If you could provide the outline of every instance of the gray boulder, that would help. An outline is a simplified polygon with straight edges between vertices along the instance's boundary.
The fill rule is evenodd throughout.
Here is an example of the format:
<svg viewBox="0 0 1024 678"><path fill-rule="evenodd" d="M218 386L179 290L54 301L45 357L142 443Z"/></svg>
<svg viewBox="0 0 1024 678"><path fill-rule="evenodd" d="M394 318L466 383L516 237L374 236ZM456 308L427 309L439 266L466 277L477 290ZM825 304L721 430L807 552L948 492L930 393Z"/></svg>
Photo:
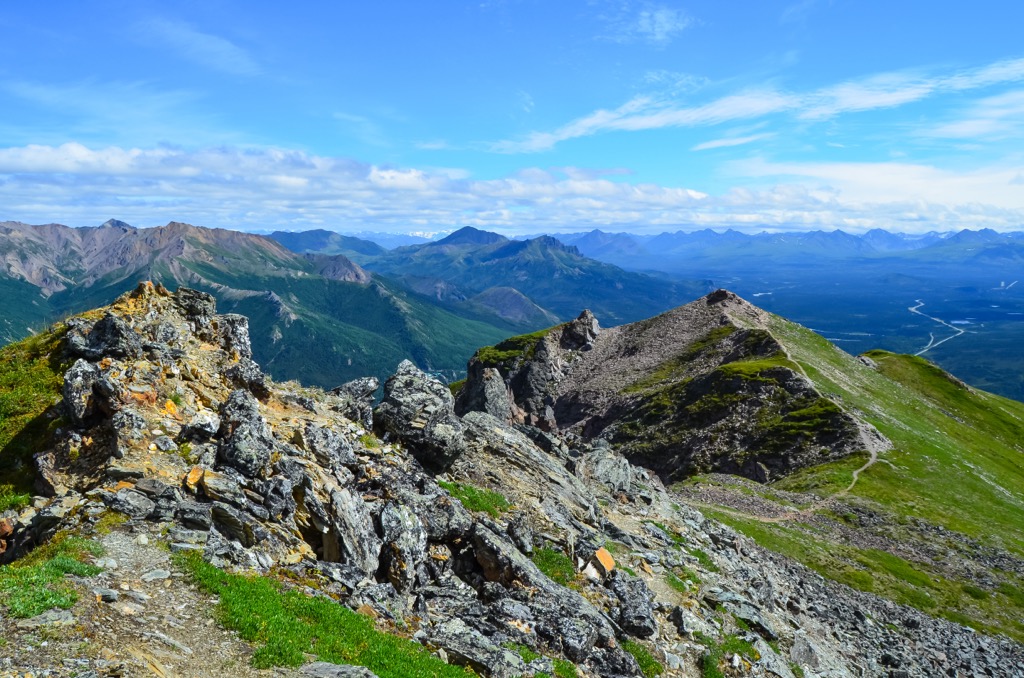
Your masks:
<svg viewBox="0 0 1024 678"><path fill-rule="evenodd" d="M512 414L512 403L508 393L508 388L500 372L492 367L484 367L474 362L470 367L471 373L456 402L455 409L458 414L463 415L471 411L484 412L506 423L511 422Z"/></svg>
<svg viewBox="0 0 1024 678"><path fill-rule="evenodd" d="M306 448L315 456L317 463L326 468L333 469L341 465L347 465L354 464L356 460L352 447L347 440L330 429L319 426L310 422L306 424L303 433L303 438Z"/></svg>
<svg viewBox="0 0 1024 678"><path fill-rule="evenodd" d="M403 443L418 460L426 466L436 469L445 469L465 452L466 446L462 421L454 414L454 400L447 386L422 372L409 361L402 361L395 373L385 383L383 400L374 412L374 425L380 434L388 434Z"/></svg>
<svg viewBox="0 0 1024 678"><path fill-rule="evenodd" d="M346 383L331 390L331 393L341 399L342 403L335 408L353 422L358 422L369 430L373 425L373 406L376 392L380 385L379 380L375 377L364 377Z"/></svg>
<svg viewBox="0 0 1024 678"><path fill-rule="evenodd" d="M73 424L78 427L84 426L86 419L94 412L94 387L101 377L99 368L83 359L79 359L65 372L62 392L64 409Z"/></svg>
<svg viewBox="0 0 1024 678"><path fill-rule="evenodd" d="M642 579L631 576L617 569L610 573L608 586L619 600L619 622L623 630L632 635L642 638L652 637L657 629L657 624L654 618L652 604L653 596L650 590Z"/></svg>
<svg viewBox="0 0 1024 678"><path fill-rule="evenodd" d="M236 469L248 477L254 477L266 472L274 446L272 434L264 419L260 414L258 402L252 394L245 390L233 391L221 409L220 443L218 449L218 461Z"/></svg>
<svg viewBox="0 0 1024 678"><path fill-rule="evenodd" d="M108 311L93 327L88 336L88 347L92 355L96 357L107 356L125 359L135 359L141 357L143 348L140 336L122 319Z"/></svg>

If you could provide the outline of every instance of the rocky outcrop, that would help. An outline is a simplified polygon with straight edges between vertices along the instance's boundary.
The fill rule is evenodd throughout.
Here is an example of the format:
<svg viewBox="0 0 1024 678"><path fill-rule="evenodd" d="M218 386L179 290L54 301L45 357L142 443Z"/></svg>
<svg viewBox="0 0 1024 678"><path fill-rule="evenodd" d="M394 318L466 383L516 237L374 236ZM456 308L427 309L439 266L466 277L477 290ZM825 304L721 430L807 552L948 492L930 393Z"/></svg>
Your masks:
<svg viewBox="0 0 1024 678"><path fill-rule="evenodd" d="M421 463L436 469L443 469L450 465L464 452L463 423L454 413L454 399L446 385L417 369L410 361L406 360L399 365L395 374L386 381L384 388L384 398L373 414L375 426L382 435L390 435L408 446Z"/></svg>

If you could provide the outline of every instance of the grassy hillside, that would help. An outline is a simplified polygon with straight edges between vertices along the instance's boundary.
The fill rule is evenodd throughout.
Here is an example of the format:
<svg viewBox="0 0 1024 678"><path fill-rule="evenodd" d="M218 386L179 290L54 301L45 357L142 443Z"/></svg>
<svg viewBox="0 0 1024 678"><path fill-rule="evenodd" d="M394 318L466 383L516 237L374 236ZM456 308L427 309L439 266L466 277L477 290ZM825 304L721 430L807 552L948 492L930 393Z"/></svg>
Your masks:
<svg viewBox="0 0 1024 678"><path fill-rule="evenodd" d="M922 358L873 350L867 356L877 367L867 366L805 328L773 316L770 329L819 389L878 428L894 446L861 472L847 495L855 471L870 461L867 454L804 470L768 486L746 485L740 491L791 511L789 517L769 519L722 506L709 512L769 547L793 556L828 577L982 630L1000 632L1024 641L1024 463L1024 404L972 389ZM715 485L715 479L702 478L695 481Z"/></svg>
<svg viewBox="0 0 1024 678"><path fill-rule="evenodd" d="M26 505L33 491L34 468L32 460L33 455L47 446L55 421L44 416L48 409L59 398L66 366L59 362L59 347L63 339L63 328L58 328L4 347L0 351L0 512Z"/></svg>

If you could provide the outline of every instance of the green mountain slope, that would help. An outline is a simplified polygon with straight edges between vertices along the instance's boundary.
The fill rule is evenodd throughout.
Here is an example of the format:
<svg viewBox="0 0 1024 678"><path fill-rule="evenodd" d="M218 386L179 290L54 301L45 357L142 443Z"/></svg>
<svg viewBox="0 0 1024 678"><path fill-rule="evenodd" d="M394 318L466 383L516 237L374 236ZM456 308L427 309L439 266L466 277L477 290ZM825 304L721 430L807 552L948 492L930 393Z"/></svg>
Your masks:
<svg viewBox="0 0 1024 678"><path fill-rule="evenodd" d="M772 315L770 329L819 390L879 429L894 445L875 459L864 454L803 470L767 486L748 484L735 486L704 476L679 487L685 496L700 497L719 508L710 513L770 547L793 556L824 575L982 630L1000 632L1024 640L1024 457L1024 404L971 388L922 358L873 350L859 361L811 331ZM762 512L741 509L753 496L761 502ZM695 489L703 483L714 491Z"/></svg>
<svg viewBox="0 0 1024 678"><path fill-rule="evenodd" d="M460 309L460 302L477 311L493 302L496 319L507 321L512 314L505 302L507 295L479 295L495 288L518 291L542 311L531 315L535 320L547 312L562 320L575 317L582 308L590 308L609 324L630 322L659 313L706 291L706 284L696 282L671 282L621 269L583 256L577 249L545 236L523 241L511 241L497 234L466 227L439 241L376 253L345 250L346 254L368 270L401 280L414 289L423 289L425 285L443 281L457 290L446 292L452 309ZM286 245L304 251L316 251L317 245L331 252L343 242L338 238L274 234ZM527 322L516 325L520 329L538 329Z"/></svg>

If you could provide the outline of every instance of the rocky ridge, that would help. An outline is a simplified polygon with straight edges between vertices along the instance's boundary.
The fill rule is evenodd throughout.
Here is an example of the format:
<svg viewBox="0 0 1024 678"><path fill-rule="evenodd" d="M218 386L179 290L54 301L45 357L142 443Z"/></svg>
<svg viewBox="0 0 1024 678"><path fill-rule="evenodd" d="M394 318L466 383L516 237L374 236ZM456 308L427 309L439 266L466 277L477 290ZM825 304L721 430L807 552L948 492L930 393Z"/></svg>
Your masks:
<svg viewBox="0 0 1024 678"><path fill-rule="evenodd" d="M174 293L145 283L109 308L69 320L61 328L67 369L61 401L49 411L55 430L52 447L36 457L40 494L29 508L0 516L5 561L17 558L59 531L88 531L112 512L127 517L126 530L151 534L174 551L196 551L214 565L268 574L290 572L295 585L375 617L382 628L407 634L447 659L487 676L553 675L553 659L571 661L583 676L640 676L642 669L629 648L644 647L669 676L699 675L702 665L735 676L920 676L946 674L1024 676L1022 647L835 584L674 502L656 475L629 462L601 438L559 434L528 401L458 415L449 390L406 361L385 384L383 402L371 411L374 384L364 380L327 392L271 382L252 359L245 317L217 314L210 296L183 288ZM511 504L498 512L470 511L452 493L459 485L498 490ZM585 316L561 329L559 338L583 353L598 350L596 322ZM561 554L572 574L560 584L541 568L539 553ZM80 669L102 670L98 660L81 657ZM34 671L32 655L7 665ZM504 381L490 380L494 397L507 392ZM528 662L516 647L527 647L540 656ZM13 621L0 619L6 637Z"/></svg>

